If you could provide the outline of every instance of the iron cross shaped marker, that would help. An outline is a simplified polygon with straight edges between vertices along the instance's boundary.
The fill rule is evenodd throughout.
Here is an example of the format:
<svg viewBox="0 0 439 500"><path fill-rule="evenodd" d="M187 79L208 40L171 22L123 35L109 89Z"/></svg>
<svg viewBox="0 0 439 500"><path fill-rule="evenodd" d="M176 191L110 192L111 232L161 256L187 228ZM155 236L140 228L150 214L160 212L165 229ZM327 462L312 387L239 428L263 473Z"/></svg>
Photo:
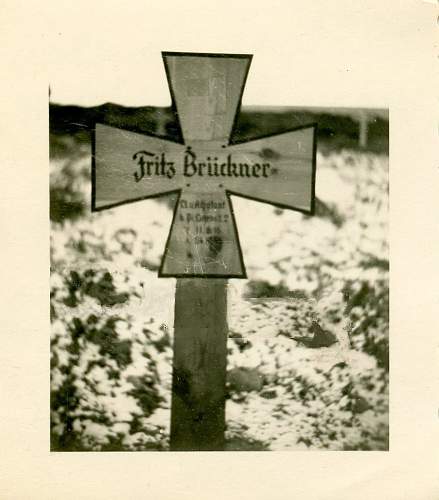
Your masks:
<svg viewBox="0 0 439 500"><path fill-rule="evenodd" d="M240 143L231 142L242 95L252 55L236 55L163 52L163 57L174 110L177 114L184 140L183 144L155 136L137 133L96 123L94 145L92 187L92 210L96 211L139 200L174 193L178 194L173 220L159 273L161 277L245 278L246 274L235 223L230 195L235 195L310 214L314 212L315 168L315 124L298 127L285 132Z"/></svg>

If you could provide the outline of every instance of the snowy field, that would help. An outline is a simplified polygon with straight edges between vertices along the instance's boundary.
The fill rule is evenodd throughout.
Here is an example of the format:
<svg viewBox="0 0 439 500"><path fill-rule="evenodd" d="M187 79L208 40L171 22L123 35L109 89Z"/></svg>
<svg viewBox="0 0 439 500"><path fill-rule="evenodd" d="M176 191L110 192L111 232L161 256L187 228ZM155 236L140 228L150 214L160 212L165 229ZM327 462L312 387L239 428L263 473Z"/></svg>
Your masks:
<svg viewBox="0 0 439 500"><path fill-rule="evenodd" d="M226 406L227 450L386 450L388 440L388 156L350 150L317 154L316 217L310 217L248 200L232 198L249 279L229 281L228 397ZM57 136L57 152L51 157L51 197L52 213L51 250L51 441L53 450L167 450L169 446L174 279L157 279L157 271L172 218L172 200L144 201L97 213L89 213L91 149L67 136Z"/></svg>

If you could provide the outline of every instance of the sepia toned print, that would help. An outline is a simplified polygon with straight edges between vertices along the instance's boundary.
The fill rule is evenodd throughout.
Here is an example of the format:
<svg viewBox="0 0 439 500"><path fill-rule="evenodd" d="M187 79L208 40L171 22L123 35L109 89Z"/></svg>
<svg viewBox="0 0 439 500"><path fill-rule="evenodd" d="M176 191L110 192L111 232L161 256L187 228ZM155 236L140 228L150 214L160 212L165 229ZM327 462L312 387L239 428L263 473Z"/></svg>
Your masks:
<svg viewBox="0 0 439 500"><path fill-rule="evenodd" d="M246 108L234 118L228 111L228 100L218 101L204 127L195 127L203 136L195 138L192 108L124 108L113 104L87 109L51 104L51 175L52 319L51 446L54 451L233 450L388 450L388 115L384 110L268 108ZM214 70L208 79L187 79L189 99L208 99L210 85L227 97L220 73ZM215 112L227 118L228 127L215 125ZM231 132L230 153L224 148ZM167 235L172 222L176 237Z"/></svg>

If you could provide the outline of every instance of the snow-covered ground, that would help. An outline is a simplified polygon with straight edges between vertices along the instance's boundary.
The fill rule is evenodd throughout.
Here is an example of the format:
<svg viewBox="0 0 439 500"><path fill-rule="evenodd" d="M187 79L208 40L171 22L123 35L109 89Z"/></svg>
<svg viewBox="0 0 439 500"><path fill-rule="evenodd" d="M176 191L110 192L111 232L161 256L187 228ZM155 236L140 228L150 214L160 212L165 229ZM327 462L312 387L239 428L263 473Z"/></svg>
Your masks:
<svg viewBox="0 0 439 500"><path fill-rule="evenodd" d="M229 334L227 421L227 450L347 449L386 449L388 445L388 157L342 150L326 156L317 154L317 215L313 217L234 197L233 202L249 280L229 280ZM174 279L157 279L157 271L172 218L170 204L162 201L144 201L91 215L88 206L75 217L52 223L51 242L52 256L52 448L59 450L167 450L169 441ZM87 203L90 191L90 158L88 149L70 143L65 149L76 152L52 161L51 190Z"/></svg>

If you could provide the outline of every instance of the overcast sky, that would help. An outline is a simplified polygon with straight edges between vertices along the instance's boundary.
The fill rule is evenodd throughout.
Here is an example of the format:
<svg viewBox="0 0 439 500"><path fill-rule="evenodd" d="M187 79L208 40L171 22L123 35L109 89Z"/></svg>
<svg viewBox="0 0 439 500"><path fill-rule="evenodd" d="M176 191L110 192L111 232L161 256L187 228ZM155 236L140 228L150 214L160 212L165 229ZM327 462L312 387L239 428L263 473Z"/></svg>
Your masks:
<svg viewBox="0 0 439 500"><path fill-rule="evenodd" d="M273 0L269 2L223 2L220 7L211 3L192 0L188 2L134 2L126 4L112 1L95 3L91 2L87 8L63 7L64 16L57 15L56 6L45 14L45 40L49 58L49 76L52 102L78 104L89 106L109 101L130 106L152 105L165 106L171 103L160 51L249 53L254 55L243 98L243 105L337 106L388 107L399 75L391 70L398 64L410 72L410 60L420 56L412 39L414 31L411 23L420 23L416 16L408 15L403 23L395 18L384 2L369 1L367 10L355 2L340 0L335 11L330 2L317 1L304 3ZM395 44L406 36L406 50L395 50Z"/></svg>

